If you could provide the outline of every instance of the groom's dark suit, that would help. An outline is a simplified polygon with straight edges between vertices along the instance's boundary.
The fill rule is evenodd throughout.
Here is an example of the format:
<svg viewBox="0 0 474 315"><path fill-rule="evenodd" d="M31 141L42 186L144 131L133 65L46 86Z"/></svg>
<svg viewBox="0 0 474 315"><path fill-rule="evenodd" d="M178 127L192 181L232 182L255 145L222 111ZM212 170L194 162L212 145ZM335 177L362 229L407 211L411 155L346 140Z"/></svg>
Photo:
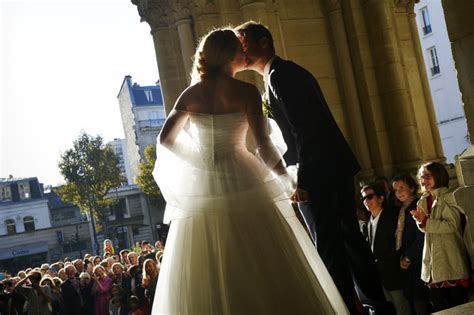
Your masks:
<svg viewBox="0 0 474 315"><path fill-rule="evenodd" d="M355 214L353 177L360 169L359 165L330 111L317 81L312 74L295 63L276 57L271 64L270 71L267 79L270 109L270 114L280 127L288 149L284 156L287 165L298 165L298 187L309 192L309 200L299 207L307 209L314 222L310 229L315 229L311 233L316 235L317 249L350 310L354 311L353 283L351 277L351 271L358 287L369 300L385 301L379 280L374 275L375 267L372 256L364 241L359 229ZM301 211L304 216L309 214Z"/></svg>

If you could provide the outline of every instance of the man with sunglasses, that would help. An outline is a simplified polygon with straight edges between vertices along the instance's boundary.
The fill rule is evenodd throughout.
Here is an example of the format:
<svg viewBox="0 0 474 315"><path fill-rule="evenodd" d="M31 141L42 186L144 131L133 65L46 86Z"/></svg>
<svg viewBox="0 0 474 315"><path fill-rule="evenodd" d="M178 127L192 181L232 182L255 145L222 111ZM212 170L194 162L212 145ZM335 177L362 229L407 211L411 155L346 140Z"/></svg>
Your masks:
<svg viewBox="0 0 474 315"><path fill-rule="evenodd" d="M396 242L395 235L398 219L398 214L394 211L387 209L384 210L385 194L384 188L376 184L365 185L361 190L363 204L371 214L368 225L368 238L367 240L373 254L378 274L381 281L386 298L393 303L398 314L410 314L410 308L409 304L403 293L403 287L405 272L400 266L400 254L396 249Z"/></svg>

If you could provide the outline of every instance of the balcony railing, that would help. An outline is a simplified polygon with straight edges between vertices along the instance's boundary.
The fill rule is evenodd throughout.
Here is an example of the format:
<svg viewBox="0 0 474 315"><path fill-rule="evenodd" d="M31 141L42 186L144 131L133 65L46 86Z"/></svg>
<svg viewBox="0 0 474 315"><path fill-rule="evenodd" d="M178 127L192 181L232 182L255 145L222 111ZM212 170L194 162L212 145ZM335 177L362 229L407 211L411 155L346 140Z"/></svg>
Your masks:
<svg viewBox="0 0 474 315"><path fill-rule="evenodd" d="M432 31L431 25L429 24L424 26L423 27L423 31L424 35L430 34Z"/></svg>
<svg viewBox="0 0 474 315"><path fill-rule="evenodd" d="M149 120L142 120L138 122L138 124L140 131L150 131L159 130L162 128L165 121L165 119L153 119Z"/></svg>
<svg viewBox="0 0 474 315"><path fill-rule="evenodd" d="M440 73L440 67L438 66L433 66L435 67L431 67L431 75L433 76Z"/></svg>

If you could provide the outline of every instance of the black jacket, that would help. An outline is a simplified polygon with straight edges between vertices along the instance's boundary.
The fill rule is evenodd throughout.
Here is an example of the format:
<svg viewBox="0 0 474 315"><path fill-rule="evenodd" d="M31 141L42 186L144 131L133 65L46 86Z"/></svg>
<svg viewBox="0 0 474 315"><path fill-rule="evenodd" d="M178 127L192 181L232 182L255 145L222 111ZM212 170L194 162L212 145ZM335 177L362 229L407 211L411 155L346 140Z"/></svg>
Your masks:
<svg viewBox="0 0 474 315"><path fill-rule="evenodd" d="M317 81L311 73L293 62L276 57L271 64L268 80L270 115L278 123L289 150L283 155L287 165L294 165L299 162L298 177L298 187L308 190L311 186L324 184L327 180L339 175L351 177L361 169L356 159L332 115Z"/></svg>

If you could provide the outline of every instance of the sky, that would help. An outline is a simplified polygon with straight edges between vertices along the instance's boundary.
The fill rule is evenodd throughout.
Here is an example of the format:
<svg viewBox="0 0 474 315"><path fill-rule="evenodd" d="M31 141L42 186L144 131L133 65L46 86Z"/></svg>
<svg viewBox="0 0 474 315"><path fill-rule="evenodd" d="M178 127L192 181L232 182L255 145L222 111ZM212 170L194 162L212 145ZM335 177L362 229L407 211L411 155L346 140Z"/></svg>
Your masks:
<svg viewBox="0 0 474 315"><path fill-rule="evenodd" d="M54 186L65 182L58 169L58 163L61 153L71 148L82 130L94 136L101 135L106 142L124 136L117 96L125 75L131 75L133 81L143 86L154 85L158 78L158 71L150 28L146 22L141 23L136 7L128 0L1 0L0 91L0 177L37 177L40 182Z"/></svg>

